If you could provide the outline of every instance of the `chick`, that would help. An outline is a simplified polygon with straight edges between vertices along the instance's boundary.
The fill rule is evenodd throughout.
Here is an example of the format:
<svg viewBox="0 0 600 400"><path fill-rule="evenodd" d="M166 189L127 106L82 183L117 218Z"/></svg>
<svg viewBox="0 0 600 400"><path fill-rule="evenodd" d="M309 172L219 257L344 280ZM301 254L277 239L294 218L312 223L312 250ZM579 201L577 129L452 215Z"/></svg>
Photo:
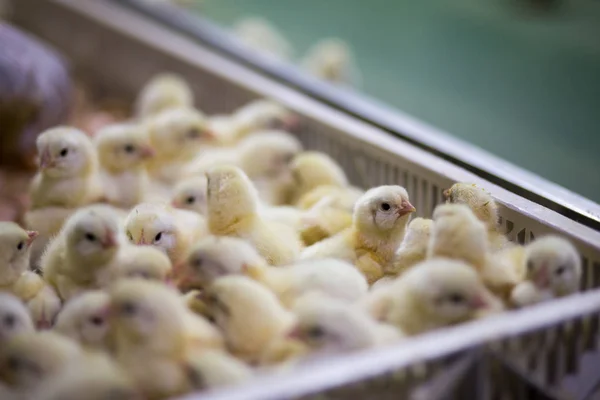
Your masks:
<svg viewBox="0 0 600 400"><path fill-rule="evenodd" d="M67 222L59 234L50 244L41 259L41 263L44 279L55 288L61 299L66 300L81 291L98 287L97 277L102 270L108 268L114 260L119 250L121 240L118 214L111 207L100 205L79 209Z"/></svg>
<svg viewBox="0 0 600 400"><path fill-rule="evenodd" d="M291 45L276 28L270 22L265 19L260 17L253 16L251 17L246 17L236 22L234 29L235 34L240 38L243 43L253 49L277 58L285 60L291 59L293 55L293 49Z"/></svg>
<svg viewBox="0 0 600 400"><path fill-rule="evenodd" d="M253 377L253 372L246 364L222 351L208 350L197 354L192 354L188 356L187 369L187 375L192 387L193 391L207 390L227 386L235 385L248 380Z"/></svg>
<svg viewBox="0 0 600 400"><path fill-rule="evenodd" d="M135 106L136 110L136 115L141 118L146 118L171 108L187 108L193 106L194 100L192 91L185 80L181 77L172 73L161 73L151 78L144 86L138 95Z"/></svg>
<svg viewBox="0 0 600 400"><path fill-rule="evenodd" d="M297 338L308 344L311 349L321 355L329 355L350 352L383 345L400 339L401 335L395 327L383 324L374 320L362 310L341 301L328 298L321 295L311 295L299 300L293 310L297 318L297 323L287 336Z"/></svg>
<svg viewBox="0 0 600 400"><path fill-rule="evenodd" d="M359 86L360 82L360 73L355 63L353 54L348 44L342 40L337 38L323 39L309 49L301 64L305 70L317 77L335 84L347 86Z"/></svg>
<svg viewBox="0 0 600 400"><path fill-rule="evenodd" d="M129 241L137 245L150 245L166 253L174 265L183 258L192 244L207 234L207 226L204 218L196 213L185 210L176 209L166 204L156 203L142 203L132 209L125 222L125 228Z"/></svg>
<svg viewBox="0 0 600 400"><path fill-rule="evenodd" d="M299 256L302 245L299 238L294 230L286 226L265 220L259 213L259 203L257 191L243 171L236 167L228 166L213 167L207 174L208 184L208 224L212 234L217 235L238 237L251 243L267 261L271 265L283 265L291 263Z"/></svg>
<svg viewBox="0 0 600 400"><path fill-rule="evenodd" d="M345 230L332 237L317 243L305 249L301 255L301 259L338 258L355 264L371 284L383 276L384 270L392 262L395 252L402 242L410 216L416 210L409 201L409 197L405 189L399 186L382 186L368 190L357 203L354 213L352 227Z"/></svg>
<svg viewBox="0 0 600 400"><path fill-rule="evenodd" d="M82 346L87 349L108 351L108 338L109 324L108 315L110 303L110 296L106 293L100 290L85 292L73 298L66 303L58 315L53 330L77 342Z"/></svg>
<svg viewBox="0 0 600 400"><path fill-rule="evenodd" d="M205 216L207 212L207 180L205 176L199 176L184 179L177 184L173 189L173 194L171 198L171 205L176 208L192 211Z"/></svg>
<svg viewBox="0 0 600 400"><path fill-rule="evenodd" d="M143 201L145 194L148 190L149 180L145 166L145 162L154 155L154 151L150 144L148 134L141 125L129 123L110 125L98 131L94 139L99 158L104 196L107 201L116 206L128 209Z"/></svg>
<svg viewBox="0 0 600 400"><path fill-rule="evenodd" d="M31 244L30 251L30 265L31 269L39 269L41 256L51 240L59 233L67 219L75 213L76 209L72 208L58 207L46 207L28 211L24 214L24 226L29 230L38 232L37 239Z"/></svg>
<svg viewBox="0 0 600 400"><path fill-rule="evenodd" d="M91 357L87 356L84 360L76 360L58 374L42 382L38 389L32 397L39 400L78 400L82 399L91 400L141 400L141 396L127 375L126 371L122 369L108 357L102 354L95 354Z"/></svg>
<svg viewBox="0 0 600 400"><path fill-rule="evenodd" d="M45 131L39 135L36 142L39 156L39 171L33 179L30 191L31 209L36 209L53 206L72 208L78 207L95 201L102 197L98 180L98 164L97 155L93 143L86 134L74 128L68 127L57 127Z"/></svg>
<svg viewBox="0 0 600 400"><path fill-rule="evenodd" d="M581 258L575 247L567 240L557 236L550 235L538 239L524 247L515 247L496 254L496 258L500 263L508 268L517 283L511 293L511 304L520 307L555 298L570 295L578 291L582 274Z"/></svg>
<svg viewBox="0 0 600 400"><path fill-rule="evenodd" d="M352 209L348 210L340 207L335 195L324 197L309 209L301 213L301 218L300 235L305 245L309 246L328 238L352 226Z"/></svg>
<svg viewBox="0 0 600 400"><path fill-rule="evenodd" d="M427 258L440 257L462 260L471 265L479 271L483 270L487 259L489 248L487 238L487 231L485 226L482 222L478 220L469 207L463 204L444 204L436 207L433 214L433 225L429 242L427 254Z"/></svg>
<svg viewBox="0 0 600 400"><path fill-rule="evenodd" d="M465 183L456 183L451 188L444 191L444 195L449 203L458 204L466 204L472 210L476 217L486 225L490 251L495 252L511 246L513 244L500 232L499 223L499 217L497 204L491 195L482 188L475 184Z"/></svg>
<svg viewBox="0 0 600 400"><path fill-rule="evenodd" d="M149 133L151 145L155 151L155 156L147 162L148 171L151 177L167 184L174 184L180 177L185 165L195 157L202 149L215 144L215 135L209 131L206 118L200 111L190 108L172 108L164 111L147 121L146 128Z"/></svg>
<svg viewBox="0 0 600 400"><path fill-rule="evenodd" d="M204 297L216 324L222 331L229 350L246 361L251 362L259 360L262 353L273 340L281 336L290 328L294 320L293 315L281 305L274 293L259 283L243 276L226 276L216 280L204 293Z"/></svg>
<svg viewBox="0 0 600 400"><path fill-rule="evenodd" d="M312 151L308 151L302 153L295 157L291 164L291 169L295 186L290 199L291 204L296 204L301 198L312 190L321 186L346 187L350 184L343 170L331 157L324 153Z"/></svg>
<svg viewBox="0 0 600 400"><path fill-rule="evenodd" d="M47 331L45 332L29 332L16 335L6 342L0 351L0 380L4 382L12 389L25 395L34 393L39 384L64 370L71 363L83 356L81 348L74 342L56 333Z"/></svg>
<svg viewBox="0 0 600 400"><path fill-rule="evenodd" d="M313 208L318 204L326 199L330 207L346 211L352 213L355 205L359 198L366 193L362 190L351 186L335 186L335 184L326 184L315 187L300 197L300 198L295 204L296 207L305 210Z"/></svg>
<svg viewBox="0 0 600 400"><path fill-rule="evenodd" d="M34 331L34 325L26 307L18 298L8 293L0 292L0 342L3 348L5 343L13 337L17 335Z"/></svg>
<svg viewBox="0 0 600 400"><path fill-rule="evenodd" d="M390 284L372 292L365 302L368 311L375 319L394 325L407 335L414 335L427 331L462 322L479 316L482 311L491 312L502 310L502 303L488 290L480 279L476 271L462 261L439 258L425 261L416 265Z"/></svg>
<svg viewBox="0 0 600 400"><path fill-rule="evenodd" d="M169 283L172 273L172 264L168 256L162 251L151 246L127 246L127 251L122 252L114 266L108 272L107 280L100 285L103 287L107 287L111 284L121 279L128 278L140 278L160 282Z"/></svg>
<svg viewBox="0 0 600 400"><path fill-rule="evenodd" d="M394 275L400 275L414 265L426 259L428 246L431 234L431 230L433 225L433 221L429 219L419 218L415 218L408 226L406 235L394 257L391 269L385 272Z"/></svg>

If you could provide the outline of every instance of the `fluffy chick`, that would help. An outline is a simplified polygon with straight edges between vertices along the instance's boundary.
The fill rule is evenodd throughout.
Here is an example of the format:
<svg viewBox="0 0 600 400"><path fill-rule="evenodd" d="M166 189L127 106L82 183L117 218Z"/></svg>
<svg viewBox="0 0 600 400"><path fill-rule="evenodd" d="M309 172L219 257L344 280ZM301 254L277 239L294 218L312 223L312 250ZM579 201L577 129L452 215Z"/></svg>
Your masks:
<svg viewBox="0 0 600 400"><path fill-rule="evenodd" d="M502 303L489 292L474 269L462 261L439 258L419 263L405 273L401 277L377 290L372 292L365 302L367 309L372 316L377 319L395 326L408 335L414 335L427 331L462 322L479 316L481 312L493 312L502 310Z"/></svg>
<svg viewBox="0 0 600 400"><path fill-rule="evenodd" d="M322 355L327 355L343 353L384 345L400 339L401 335L395 327L380 323L373 319L364 311L342 301L328 298L321 295L311 295L299 300L292 311L297 317L297 323L287 335L302 340L314 351Z"/></svg>
<svg viewBox="0 0 600 400"><path fill-rule="evenodd" d="M99 199L101 195L98 179L98 162L95 148L90 138L82 131L69 127L56 127L43 132L38 137L36 143L39 156L39 171L33 179L30 189L31 209L55 206L73 208L88 204Z"/></svg>
<svg viewBox="0 0 600 400"><path fill-rule="evenodd" d="M402 242L410 216L416 210L409 201L409 197L405 189L399 186L381 186L370 190L358 201L354 213L352 227L347 229L332 237L317 243L305 249L301 255L301 259L338 258L355 264L371 284L383 276L384 269L392 262L395 252Z"/></svg>
<svg viewBox="0 0 600 400"><path fill-rule="evenodd" d="M194 158L202 149L215 143L215 136L209 131L206 117L200 111L190 108L172 108L164 111L147 121L146 128L149 132L150 142L155 152L155 156L147 162L147 166L150 176L167 184L173 184L179 179L186 164Z"/></svg>
<svg viewBox="0 0 600 400"><path fill-rule="evenodd" d="M61 299L66 300L81 291L87 289L92 289L98 286L97 277L104 269L109 267L117 254L122 240L120 237L119 216L111 207L100 205L79 209L67 222L59 234L50 244L41 259L41 263L44 279L55 288Z"/></svg>
<svg viewBox="0 0 600 400"><path fill-rule="evenodd" d="M171 199L171 205L176 208L192 211L205 216L207 212L207 180L205 176L185 178L177 184L173 189L173 193Z"/></svg>
<svg viewBox="0 0 600 400"><path fill-rule="evenodd" d="M18 298L8 293L0 292L0 342L3 346L12 337L20 334L34 331L34 325L26 307Z"/></svg>
<svg viewBox="0 0 600 400"><path fill-rule="evenodd" d="M172 274L172 264L168 256L162 251L151 246L127 246L127 251L122 252L119 256L118 260L108 273L108 279L100 286L105 287L121 279L130 278L138 278L168 283Z"/></svg>
<svg viewBox="0 0 600 400"><path fill-rule="evenodd" d="M106 292L100 291L89 291L81 294L73 298L66 303L57 317L53 330L79 343L85 348L90 349L108 351L109 314L110 298Z"/></svg>
<svg viewBox="0 0 600 400"><path fill-rule="evenodd" d="M235 385L248 380L253 377L253 371L246 364L222 351L206 350L197 354L193 354L188 355L187 370L187 375L192 387L193 391L207 390L227 386Z"/></svg>
<svg viewBox="0 0 600 400"><path fill-rule="evenodd" d="M324 153L313 151L308 151L302 153L295 157L291 164L291 170L294 180L294 188L290 200L291 204L296 204L301 198L312 190L320 186L347 187L349 183L344 171L330 156Z"/></svg>
<svg viewBox="0 0 600 400"><path fill-rule="evenodd" d="M293 323L293 315L284 308L273 293L267 288L247 277L241 276L226 276L216 280L204 293L204 298L217 325L223 333L228 348L236 355L249 362L258 361L263 353L271 342L285 333Z"/></svg>
<svg viewBox="0 0 600 400"><path fill-rule="evenodd" d="M251 48L264 53L284 60L291 59L293 55L293 50L292 46L278 30L269 21L260 17L253 16L243 18L235 23L234 30L235 34L240 38L243 43Z"/></svg>
<svg viewBox="0 0 600 400"><path fill-rule="evenodd" d="M213 168L207 172L208 186L207 192L208 198L208 222L210 230L214 235L233 236L249 241L271 265L283 265L291 263L296 260L300 252L302 245L299 238L293 229L281 224L271 222L261 217L259 210L259 201L257 191L245 173L237 167L229 166L220 166Z"/></svg>
<svg viewBox="0 0 600 400"><path fill-rule="evenodd" d="M433 220L421 218L416 218L410 222L404 239L394 257L391 269L385 272L394 275L399 275L414 265L426 259L428 246L431 234L431 230L433 225Z"/></svg>
<svg viewBox="0 0 600 400"><path fill-rule="evenodd" d="M28 332L17 335L8 340L0 351L0 380L6 383L9 387L26 395L33 392L41 382L59 373L71 363L82 356L82 350L76 343L56 333L47 331L45 332Z"/></svg>
<svg viewBox="0 0 600 400"><path fill-rule="evenodd" d="M486 225L488 233L489 247L492 252L511 246L511 242L500 232L498 221L499 221L498 207L496 202L490 194L482 188L475 184L465 183L456 183L450 188L444 191L444 195L449 203L458 204L466 204L472 210L476 217Z"/></svg>
<svg viewBox="0 0 600 400"><path fill-rule="evenodd" d="M27 211L24 216L24 224L27 229L38 232L38 236L31 246L30 254L30 263L31 269L39 269L41 256L51 240L59 233L67 219L75 213L76 209L72 208L58 207L46 207Z"/></svg>
<svg viewBox="0 0 600 400"><path fill-rule="evenodd" d="M192 244L207 234L206 220L199 214L185 210L176 209L166 204L158 203L142 203L132 209L125 221L125 229L130 242L137 245L150 245L164 252L174 264L182 259Z"/></svg>
<svg viewBox="0 0 600 400"><path fill-rule="evenodd" d="M94 138L96 148L98 153L105 199L110 203L116 206L128 209L143 201L145 194L148 189L149 182L145 162L154 155L147 132L141 124L125 123L124 124L110 125L98 131Z"/></svg>
<svg viewBox="0 0 600 400"><path fill-rule="evenodd" d="M305 70L317 77L336 84L347 86L358 86L360 83L360 74L354 60L354 56L348 44L342 40L337 38L329 38L321 40L309 49L302 63Z"/></svg>
<svg viewBox="0 0 600 400"><path fill-rule="evenodd" d="M520 307L555 298L570 295L578 291L580 285L582 273L581 258L575 247L568 241L561 237L549 235L536 240L524 247L515 247L496 254L496 258L500 264L508 268L514 278L515 286L510 296L511 304Z"/></svg>
<svg viewBox="0 0 600 400"><path fill-rule="evenodd" d="M150 117L168 109L192 107L194 100L192 91L185 80L178 75L171 73L162 73L152 77L144 86L138 95L135 106L137 116L141 118Z"/></svg>

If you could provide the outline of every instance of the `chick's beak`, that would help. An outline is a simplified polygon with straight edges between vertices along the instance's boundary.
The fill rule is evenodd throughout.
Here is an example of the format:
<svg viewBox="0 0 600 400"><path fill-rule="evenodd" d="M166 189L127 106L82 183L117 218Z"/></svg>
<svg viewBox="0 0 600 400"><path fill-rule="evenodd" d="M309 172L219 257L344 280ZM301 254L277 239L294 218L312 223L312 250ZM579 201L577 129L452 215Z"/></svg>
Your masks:
<svg viewBox="0 0 600 400"><path fill-rule="evenodd" d="M302 340L303 336L301 328L298 326L294 326L291 330L287 332L286 337L289 339Z"/></svg>
<svg viewBox="0 0 600 400"><path fill-rule="evenodd" d="M398 210L397 212L400 217L411 213L416 212L416 209L409 201L406 200L402 201L401 206Z"/></svg>
<svg viewBox="0 0 600 400"><path fill-rule="evenodd" d="M27 232L28 237L27 242L28 247L35 239L38 235L38 232L36 231L27 231Z"/></svg>
<svg viewBox="0 0 600 400"><path fill-rule="evenodd" d="M53 164L52 158L48 149L45 149L42 153L40 157L39 164L39 168L43 170L48 168L52 166Z"/></svg>
<svg viewBox="0 0 600 400"><path fill-rule="evenodd" d="M109 232L101 243L102 243L102 245L105 249L113 247L117 245L117 241L115 235L111 232Z"/></svg>
<svg viewBox="0 0 600 400"><path fill-rule="evenodd" d="M446 189L443 191L443 195L444 199L449 200L451 200L451 189Z"/></svg>
<svg viewBox="0 0 600 400"><path fill-rule="evenodd" d="M293 114L292 114L285 117L282 122L282 126L285 131L291 132L295 132L300 126L300 119L297 115Z"/></svg>
<svg viewBox="0 0 600 400"><path fill-rule="evenodd" d="M143 146L145 147L141 147L140 152L140 156L145 159L154 157L155 155L155 151L152 147L148 146Z"/></svg>
<svg viewBox="0 0 600 400"><path fill-rule="evenodd" d="M542 288L548 288L550 285L550 277L548 271L547 265L542 265L538 272L534 277L534 282L537 287Z"/></svg>
<svg viewBox="0 0 600 400"><path fill-rule="evenodd" d="M478 295L474 297L473 297L471 301L471 305L474 309L478 309L487 308L488 304L485 299L483 295Z"/></svg>
<svg viewBox="0 0 600 400"><path fill-rule="evenodd" d="M171 206L175 208L179 208L180 206L180 202L175 199L174 198L171 202Z"/></svg>

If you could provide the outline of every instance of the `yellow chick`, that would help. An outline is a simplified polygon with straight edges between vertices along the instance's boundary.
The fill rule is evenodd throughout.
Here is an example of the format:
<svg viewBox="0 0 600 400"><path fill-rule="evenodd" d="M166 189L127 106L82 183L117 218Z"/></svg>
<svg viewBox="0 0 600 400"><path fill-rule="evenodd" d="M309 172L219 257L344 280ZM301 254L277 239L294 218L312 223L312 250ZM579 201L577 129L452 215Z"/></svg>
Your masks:
<svg viewBox="0 0 600 400"><path fill-rule="evenodd" d="M46 207L27 211L24 216L24 226L29 230L39 232L36 240L31 244L30 251L30 266L32 270L40 268L40 259L48 244L61 230L65 222L71 215L75 213L76 209L72 208L56 207Z"/></svg>
<svg viewBox="0 0 600 400"><path fill-rule="evenodd" d="M414 266L390 284L372 292L365 302L368 311L375 319L394 325L407 335L414 335L442 327L462 322L479 316L481 312L493 312L502 310L502 304L485 286L474 269L462 261L439 258L425 261Z"/></svg>
<svg viewBox="0 0 600 400"><path fill-rule="evenodd" d="M253 375L252 369L239 360L222 351L206 350L196 354L193 353L187 356L187 375L193 391L209 390L216 388L235 385L251 379Z"/></svg>
<svg viewBox="0 0 600 400"><path fill-rule="evenodd" d="M482 188L475 184L465 183L456 183L451 188L444 191L444 195L449 203L458 204L466 204L473 212L477 218L485 224L487 228L490 251L494 252L511 246L512 244L500 231L498 223L499 219L498 208L497 204L491 195Z"/></svg>
<svg viewBox="0 0 600 400"><path fill-rule="evenodd" d="M110 298L108 294L102 291L93 291L85 292L69 300L64 306L58 315L53 330L77 342L86 349L108 351L109 312L110 302Z"/></svg>
<svg viewBox="0 0 600 400"><path fill-rule="evenodd" d="M297 323L288 334L288 336L302 340L315 352L321 355L329 355L361 350L384 345L399 340L402 336L395 327L380 323L371 318L368 314L356 307L339 300L329 298L322 295L311 295L299 300L292 311L297 317Z"/></svg>
<svg viewBox="0 0 600 400"><path fill-rule="evenodd" d="M293 58L293 50L292 46L278 30L270 22L263 18L255 16L250 17L246 17L236 22L233 29L238 38L246 45L253 49L268 55L285 60Z"/></svg>
<svg viewBox="0 0 600 400"><path fill-rule="evenodd" d="M172 264L168 256L162 251L151 246L127 246L125 251L120 254L115 264L108 272L108 280L100 285L106 287L115 282L121 279L130 278L140 278L160 282L169 283L172 273Z"/></svg>
<svg viewBox="0 0 600 400"><path fill-rule="evenodd" d="M281 305L274 293L261 284L243 276L226 276L216 280L204 293L205 301L216 324L223 333L227 345L230 351L247 362L258 361L262 354L273 340L281 336L288 330L294 321L294 316Z"/></svg>
<svg viewBox="0 0 600 400"><path fill-rule="evenodd" d="M556 298L573 294L579 290L582 274L581 258L575 247L567 240L559 236L549 235L538 239L523 247L510 248L498 253L495 257L498 262L510 271L514 287L510 296L511 303L517 307L521 307Z"/></svg>
<svg viewBox="0 0 600 400"><path fill-rule="evenodd" d="M392 264L392 268L386 272L393 275L400 275L414 265L426 259L428 246L431 234L431 230L433 225L433 221L429 219L419 218L415 218L408 226L406 235L400 247L396 253Z"/></svg>
<svg viewBox="0 0 600 400"><path fill-rule="evenodd" d="M43 332L28 332L17 335L8 340L0 351L0 381L4 382L12 389L21 393L25 396L34 393L39 384L64 370L71 363L83 356L81 348L74 342L58 334L48 331Z"/></svg>
<svg viewBox="0 0 600 400"><path fill-rule="evenodd" d="M180 178L186 164L194 158L204 148L216 144L215 137L209 130L206 117L200 111L190 108L172 108L164 111L147 121L146 128L149 133L151 146L155 151L155 156L147 162L148 171L151 177L167 184L173 184Z"/></svg>
<svg viewBox="0 0 600 400"><path fill-rule="evenodd" d="M166 253L174 265L183 258L191 245L201 238L207 235L207 227L206 220L199 214L185 210L176 209L167 204L157 203L142 203L132 209L125 222L127 236L130 242L137 245L150 245Z"/></svg>
<svg viewBox="0 0 600 400"><path fill-rule="evenodd" d="M67 222L59 234L50 244L41 259L41 263L44 279L55 288L61 299L66 300L83 290L96 288L98 284L97 277L104 269L109 268L116 256L121 244L119 220L118 214L111 207L100 205L79 209Z"/></svg>
<svg viewBox="0 0 600 400"><path fill-rule="evenodd" d="M427 258L440 257L462 260L471 265L476 269L481 272L484 268L487 259L489 248L487 238L487 231L485 226L473 213L469 207L463 204L443 204L436 207L433 214L433 225L429 242L427 254Z"/></svg>
<svg viewBox="0 0 600 400"><path fill-rule="evenodd" d="M36 209L53 206L72 208L78 207L98 200L101 196L100 188L98 180L98 163L96 151L90 138L83 132L71 127L57 127L45 131L38 136L36 144L39 156L39 171L33 179L30 190L31 209Z"/></svg>
<svg viewBox="0 0 600 400"><path fill-rule="evenodd" d="M259 203L257 191L245 173L237 167L229 166L213 167L207 174L208 184L207 194L208 198L208 223L211 233L215 235L239 237L250 242L271 265L283 265L291 263L296 260L300 253L302 245L296 232L290 227L269 221L261 217L259 210Z"/></svg>
<svg viewBox="0 0 600 400"><path fill-rule="evenodd" d="M145 165L146 160L154 156L154 150L150 145L150 141L147 133L141 125L129 123L106 126L97 132L94 139L99 158L104 196L107 201L116 206L128 209L143 201L149 186L149 180Z"/></svg>
<svg viewBox="0 0 600 400"><path fill-rule="evenodd" d="M123 369L104 354L95 354L91 356L87 356L82 360L77 360L70 364L58 374L42 382L32 397L38 400L79 400L83 399L90 400L142 400L141 396Z"/></svg>
<svg viewBox="0 0 600 400"><path fill-rule="evenodd" d="M171 205L176 208L192 211L205 216L207 212L207 181L206 176L199 176L184 179L174 186L171 201Z"/></svg>
<svg viewBox="0 0 600 400"><path fill-rule="evenodd" d="M169 73L161 73L151 78L144 86L138 95L135 106L136 110L136 115L141 118L146 118L157 114L168 109L177 108L187 108L193 106L194 100L192 91L185 80L177 74Z"/></svg>
<svg viewBox="0 0 600 400"><path fill-rule="evenodd" d="M405 189L400 186L382 186L368 190L357 203L354 214L352 227L345 230L332 237L317 243L305 249L301 255L301 259L338 258L355 264L371 284L383 276L384 270L392 261L396 251L403 239L410 216L416 210L409 201L409 197Z"/></svg>
<svg viewBox="0 0 600 400"><path fill-rule="evenodd" d="M304 211L301 215L300 235L305 245L309 246L328 238L352 226L353 215L352 209L348 210L340 207L335 195L330 195L322 198L309 209ZM325 188L324 185L319 188Z"/></svg>
<svg viewBox="0 0 600 400"><path fill-rule="evenodd" d="M343 40L336 38L323 39L309 49L305 57L302 62L304 69L313 75L324 80L337 84L347 86L358 86L360 83L360 73L355 63L353 54L348 44Z"/></svg>
<svg viewBox="0 0 600 400"><path fill-rule="evenodd" d="M335 186L335 184L324 184L316 187L310 190L305 194L301 196L299 200L295 204L296 207L304 210L311 209L326 199L329 207L334 208L352 213L353 210L356 203L365 192L363 190L350 186ZM297 173L295 176L298 177Z"/></svg>
<svg viewBox="0 0 600 400"><path fill-rule="evenodd" d="M0 343L3 348L5 343L13 337L24 333L33 332L35 330L33 322L25 305L16 297L8 293L0 292Z"/></svg>

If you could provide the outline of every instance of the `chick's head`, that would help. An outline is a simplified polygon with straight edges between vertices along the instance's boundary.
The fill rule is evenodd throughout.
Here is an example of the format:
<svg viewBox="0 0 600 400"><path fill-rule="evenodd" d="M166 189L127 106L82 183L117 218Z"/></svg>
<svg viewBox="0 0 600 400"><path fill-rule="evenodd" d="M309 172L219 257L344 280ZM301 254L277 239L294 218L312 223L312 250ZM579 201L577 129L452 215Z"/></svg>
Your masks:
<svg viewBox="0 0 600 400"><path fill-rule="evenodd" d="M29 332L12 337L0 351L0 379L12 387L18 389L30 389L36 386L41 381L58 373L70 363L82 355L82 350L76 343L56 333L49 331Z"/></svg>
<svg viewBox="0 0 600 400"><path fill-rule="evenodd" d="M176 247L179 234L175 218L167 205L155 203L142 203L132 209L125 222L126 233L130 242L137 245L150 245L160 250L169 256Z"/></svg>
<svg viewBox="0 0 600 400"><path fill-rule="evenodd" d="M236 121L244 132L249 133L263 130L276 129L287 131L293 131L297 128L298 122L298 117L292 112L280 104L266 99L262 99L251 102L240 108L235 112L234 117Z"/></svg>
<svg viewBox="0 0 600 400"><path fill-rule="evenodd" d="M174 187L171 202L172 206L176 208L185 209L196 212L205 216L207 207L207 180L205 176L200 177L194 177L186 179L180 182Z"/></svg>
<svg viewBox="0 0 600 400"><path fill-rule="evenodd" d="M14 336L24 333L34 331L34 326L28 310L21 300L14 296L8 293L0 293L0 342L3 346L5 342Z"/></svg>
<svg viewBox="0 0 600 400"><path fill-rule="evenodd" d="M124 171L144 164L143 162L154 155L154 149L151 147L148 135L142 125L130 123L113 125L108 126L98 131L95 137L95 142L101 166L110 171Z"/></svg>
<svg viewBox="0 0 600 400"><path fill-rule="evenodd" d="M167 282L172 273L172 265L168 256L160 250L150 246L128 246L127 251L122 260L119 271L119 278L138 278L161 282Z"/></svg>
<svg viewBox="0 0 600 400"><path fill-rule="evenodd" d="M187 83L181 76L171 73L161 73L151 78L142 89L139 94L136 103L137 114L141 117L149 117L167 109L181 107L191 107L193 104L193 94Z"/></svg>
<svg viewBox="0 0 600 400"><path fill-rule="evenodd" d="M94 205L79 210L68 219L65 225L65 229L67 244L67 248L70 254L79 258L92 259L100 263L104 264L114 257L120 245L119 222L119 218L115 211L108 206Z"/></svg>
<svg viewBox="0 0 600 400"><path fill-rule="evenodd" d="M28 269L31 244L38 234L36 231L27 231L23 229L15 223L0 221L0 286L4 286L14 282L22 273Z"/></svg>
<svg viewBox="0 0 600 400"><path fill-rule="evenodd" d="M240 154L240 164L249 177L253 179L266 178L271 179L286 175L290 175L290 163L294 158L302 149L302 145L296 137L284 131L274 131L262 131L245 139L239 144Z"/></svg>
<svg viewBox="0 0 600 400"><path fill-rule="evenodd" d="M448 324L459 322L470 319L479 311L500 307L498 302L482 283L476 271L467 264L459 261L440 258L426 261L416 265L402 276L401 280L402 290L408 290L412 294L417 305L428 315L438 321Z"/></svg>
<svg viewBox="0 0 600 400"><path fill-rule="evenodd" d="M159 157L168 158L175 157L173 158L190 157L195 156L202 147L214 143L215 137L213 133L209 130L207 119L201 112L191 108L174 108L163 111L150 121L148 126L152 145Z"/></svg>
<svg viewBox="0 0 600 400"><path fill-rule="evenodd" d="M537 239L526 247L526 275L527 279L532 281L540 289L551 289L553 293L559 296L570 294L577 291L580 283L582 272L581 259L579 254L575 247L568 241L562 237L554 236L547 236Z"/></svg>
<svg viewBox="0 0 600 400"><path fill-rule="evenodd" d="M102 348L105 342L109 329L109 320L108 316L110 301L108 294L102 291L85 292L69 300L58 315L54 329L58 332L78 342L84 346L94 348Z"/></svg>
<svg viewBox="0 0 600 400"><path fill-rule="evenodd" d="M300 188L300 190L303 194L319 186L328 185L343 187L348 186L348 180L343 170L331 157L324 153L311 151L307 151L296 156L292 162L291 167L292 174L295 182Z"/></svg>
<svg viewBox="0 0 600 400"><path fill-rule="evenodd" d="M379 234L384 233L389 234L398 231L403 231L412 213L416 211L413 205L410 203L407 191L401 186L381 186L369 190L357 201L354 211L354 225L362 232L369 232Z"/></svg>
<svg viewBox="0 0 600 400"><path fill-rule="evenodd" d="M450 188L444 191L444 195L449 203L458 204L465 204L471 209L477 218L483 222L489 227L495 227L498 222L498 210L496 202L489 193L479 186L469 183L456 183Z"/></svg>
<svg viewBox="0 0 600 400"><path fill-rule="evenodd" d="M431 230L434 222L430 219L419 218L414 219L409 223L407 232L405 240L408 243L413 243L418 242L426 244L431 234Z"/></svg>
<svg viewBox="0 0 600 400"><path fill-rule="evenodd" d="M97 164L97 155L93 144L89 137L84 133L77 129L69 127L57 127L45 131L38 137L36 143L39 159L39 167L43 174L51 178L66 178L87 175Z"/></svg>

